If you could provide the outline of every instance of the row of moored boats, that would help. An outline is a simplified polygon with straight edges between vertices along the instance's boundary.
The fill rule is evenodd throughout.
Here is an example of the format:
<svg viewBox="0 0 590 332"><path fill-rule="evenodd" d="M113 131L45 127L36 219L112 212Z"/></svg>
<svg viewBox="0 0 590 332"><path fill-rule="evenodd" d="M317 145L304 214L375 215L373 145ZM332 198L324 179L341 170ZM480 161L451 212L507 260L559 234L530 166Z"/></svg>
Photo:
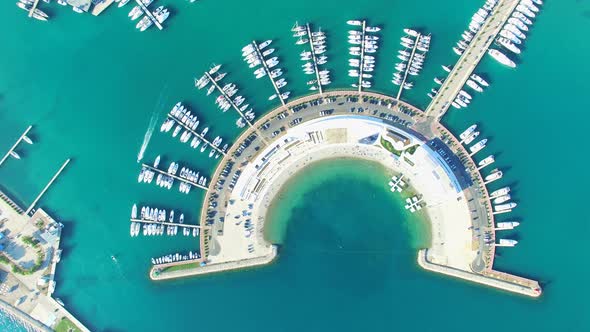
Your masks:
<svg viewBox="0 0 590 332"><path fill-rule="evenodd" d="M491 192L489 196L491 202L493 206L493 210L497 213L509 212L518 205L516 203L509 201L513 198L510 195L510 187L506 186ZM458 136L462 143L468 145L479 135L476 124L472 125ZM496 168L484 177L484 185L487 185L503 177L502 171ZM496 223L496 230L509 230L518 226L520 222L514 221L506 221ZM495 159L493 155L490 155L476 163L478 171L494 163ZM469 148L472 156L486 146L487 139L483 139ZM512 246L516 245L517 241L509 239L500 239L496 246ZM484 240L490 245L494 240L490 234L484 234Z"/></svg>
<svg viewBox="0 0 590 332"><path fill-rule="evenodd" d="M16 2L17 7L18 7L28 12L32 10L34 4L34 0L18 0L20 1ZM44 12L38 8L35 8L30 16L38 20L45 21L49 20L49 16Z"/></svg>
<svg viewBox="0 0 590 332"><path fill-rule="evenodd" d="M483 6L477 10L472 17L467 30L462 32L462 39L457 42L453 49L456 54L460 56L462 55L477 33L480 31L486 20L491 14L498 4L498 0L486 0Z"/></svg>
<svg viewBox="0 0 590 332"><path fill-rule="evenodd" d="M161 156L157 156L153 165L153 169L145 166L141 168L138 178L138 182L151 183L156 173L159 173L156 177L156 184L161 187L168 189L172 188L174 181L176 177L180 178L179 192L188 194L190 191L193 185L199 185L206 188L207 183L207 179L204 175L199 176L199 172L195 172L187 167L180 167L179 163L175 162L170 163L167 171L158 169L159 163L160 165ZM180 168L180 173L177 176L177 174Z"/></svg>
<svg viewBox="0 0 590 332"><path fill-rule="evenodd" d="M209 130L209 127L205 127L199 134L198 129L200 122L197 115L192 113L180 102L178 102L169 113L167 118L162 124L160 128L161 132L168 132L172 131L172 137L177 137L180 133L180 140L182 143L186 143L190 141L190 145L194 150L201 146L200 151L202 154L211 144L211 149L209 153L209 158L215 157L217 160L227 149L229 144L225 144L222 148L219 148L223 140L222 138L218 136L209 144L205 137Z"/></svg>
<svg viewBox="0 0 590 332"><path fill-rule="evenodd" d="M422 70L426 55L429 50L431 38L431 35L424 35L413 29L406 28L404 29L405 35L401 38L400 43L403 48L398 51L397 57L399 61L395 66L395 71L393 75L392 83L404 89L411 89L413 86L413 82L408 81L408 75L417 76L420 72Z"/></svg>
<svg viewBox="0 0 590 332"><path fill-rule="evenodd" d="M170 225L175 223L175 211L171 210L169 215L165 209L160 209L147 206L142 206L139 212L137 206L135 203L132 208L131 217L130 233L131 237L137 236L141 233L145 236L159 236L164 235L173 236L178 234L178 229L181 228L183 236L191 236L195 237L199 235L199 228L184 225L184 215L182 212L178 219L178 224Z"/></svg>
<svg viewBox="0 0 590 332"><path fill-rule="evenodd" d="M482 77L478 74L472 73L465 83L465 85L473 91L480 93L484 91L484 87L485 88L489 87L489 83ZM470 104L473 98L471 94L464 89L465 87L462 88L450 105L457 109L466 108ZM427 95L431 98L434 98L439 91L437 88L433 88ZM434 82L439 85L442 85L446 79L437 77L435 77ZM443 65L442 67L445 72L447 72L447 76L451 72L452 68L449 66Z"/></svg>
<svg viewBox="0 0 590 332"><path fill-rule="evenodd" d="M171 254L166 255L164 256L153 258L151 260L152 264L156 265L157 264L163 264L177 262L185 261L196 260L201 258L200 254L196 252L189 251L189 253L184 255L179 253Z"/></svg>
<svg viewBox="0 0 590 332"><path fill-rule="evenodd" d="M326 64L328 59L325 53L327 49L325 32L320 30L316 31L312 31L308 24L300 25L296 22L292 28L293 36L299 40L295 41L297 45L308 45L310 50L305 50L300 53L300 59L305 62L302 66L303 70L306 75L316 75L316 79L309 80L307 84L312 91L318 90L321 86L325 86L331 84L330 72L326 69L320 70L321 66Z"/></svg>
<svg viewBox="0 0 590 332"><path fill-rule="evenodd" d="M352 56L349 60L349 65L351 68L348 72L348 76L358 78L357 82L351 84L352 87L359 88L371 88L373 73L375 69L375 54L379 47L379 36L374 34L382 30L378 26L366 26L366 21L356 20L348 20L347 24L356 28L348 31L348 42L351 46L349 48L349 54Z"/></svg>
<svg viewBox="0 0 590 332"><path fill-rule="evenodd" d="M228 74L223 72L218 72L222 65L213 65L205 74L198 79L195 78L195 85L199 90L209 86L206 91L208 97L210 95L217 89L220 93L215 101L215 102L219 109L225 112L233 107L240 114L240 118L236 122L236 126L239 128L244 128L247 122L255 119L255 114L252 107L247 103L245 98L241 95L237 95L239 88L233 83L222 84L221 80Z"/></svg>
<svg viewBox="0 0 590 332"><path fill-rule="evenodd" d="M539 11L539 6L543 4L541 0L521 0L507 22L500 31L498 36L495 41L497 45L501 46L504 49L516 55L520 55L522 45L527 36L530 27L533 23L532 19L534 19ZM516 64L509 56L497 49L490 49L487 53L500 63L512 68L516 67Z"/></svg>
<svg viewBox="0 0 590 332"><path fill-rule="evenodd" d="M281 91L288 83L284 77L276 79L281 76L283 71L278 66L280 62L277 56L271 56L275 50L274 48L267 48L272 42L272 40L267 40L261 43L253 42L246 45L242 48L242 52L243 60L248 64L249 68L254 69L254 74L256 79L268 76L274 87L276 92L269 97L268 100L273 100L277 98L283 102L290 97L290 91Z"/></svg>
<svg viewBox="0 0 590 332"><path fill-rule="evenodd" d="M136 28L141 31L145 31L145 30L153 25L156 20L160 25L169 17L170 13L166 7L162 6L157 7L154 11L149 11L148 7L154 0L140 0L143 5L138 4L130 11L128 15L132 21L139 19L142 15L147 14L136 24ZM121 0L118 6L121 7L128 3L130 0Z"/></svg>

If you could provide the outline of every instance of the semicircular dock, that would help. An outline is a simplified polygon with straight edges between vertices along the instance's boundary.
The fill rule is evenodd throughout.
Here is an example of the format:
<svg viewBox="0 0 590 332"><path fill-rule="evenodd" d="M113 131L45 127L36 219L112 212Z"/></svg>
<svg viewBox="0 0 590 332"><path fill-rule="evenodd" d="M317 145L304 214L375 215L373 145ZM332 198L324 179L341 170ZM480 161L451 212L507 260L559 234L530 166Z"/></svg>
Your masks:
<svg viewBox="0 0 590 332"><path fill-rule="evenodd" d="M224 156L210 181L200 219L203 230L200 239L200 257L188 261L157 264L151 268L150 277L155 281L269 264L277 255L277 248L264 239L264 229L267 209L273 197L292 174L315 160L342 157L361 158L381 163L396 175L390 184L392 191L400 191L407 182L419 195L408 199L406 208L412 211L423 209L431 224L432 239L429 248L418 251L418 264L424 269L533 297L541 296L541 288L537 281L493 270L496 246L513 246L517 241L501 239L496 244L496 231L517 226L518 222L495 223L494 215L511 211L516 204L510 202L509 187L489 194L485 185L502 177L502 171L495 169L484 178L479 171L495 161L492 155L476 163L472 156L485 147L487 140L483 139L465 149L479 134L473 126L457 138L441 124L440 120L450 107L466 107L472 97L462 89L465 84L483 90L470 79L489 85L473 71L519 5L519 0L490 1L474 17L479 18L463 36L471 42L461 44L460 58L453 68L443 67L449 74L445 80L434 79L441 86L431 94L432 101L425 112L400 100L401 90L412 86L399 76L400 89L397 98L362 90L372 84L362 79L373 77L362 70L372 71L374 64L364 62L364 48L376 51L377 37L364 38L365 21L350 20L347 24L362 27L362 32L349 31L349 43L361 45L360 39L365 41L362 47L352 47L349 53L361 56L361 60L351 58L350 65L362 71L350 70L348 75L359 79L355 90L325 91L284 103L290 92L280 92L273 79L283 74L278 68L270 72L266 63L277 64L276 58L265 60L264 56L275 51L270 49L261 54L260 49L272 41L244 46L243 54L251 69L263 63L264 69L254 71L258 78L268 75L272 82L281 105L252 124L246 117L248 127ZM420 41L422 50L427 52L430 39L411 29L404 29L416 39L402 38L402 45ZM194 81L200 90L211 81L219 89L215 79L206 73L201 79ZM292 28L300 38L297 43L302 45L303 25ZM401 51L399 59L414 58L414 52ZM310 81L312 90L317 89L314 84L330 84L326 77L323 82ZM228 110L231 98L218 97L217 103L225 101ZM324 35L318 32L310 38L323 41ZM315 73L310 64L306 64L306 74ZM413 71L416 75L421 65L416 61ZM248 108L233 106L239 114ZM304 52L301 60L308 60L311 55ZM398 70L403 70L407 64L401 63ZM220 66L215 66L208 73L217 71ZM371 27L371 31L380 31L378 27Z"/></svg>
<svg viewBox="0 0 590 332"><path fill-rule="evenodd" d="M494 244L494 217L486 188L476 165L458 139L431 117L413 106L384 95L364 92L339 91L310 96L295 100L270 112L242 134L218 166L206 195L200 223L210 227L203 230L201 241L202 258L188 268L168 269L171 265L187 264L186 262L155 265L150 274L151 279L159 280L196 275L268 264L277 256L277 248L265 240L263 235L267 208L273 197L290 176L311 162L328 158L347 157L361 158L381 163L395 174L402 174L405 182L410 183L420 196L419 206L423 209L431 222L432 242L429 248L420 250L417 262L425 269L531 296L539 296L540 288L537 282L493 270Z"/></svg>

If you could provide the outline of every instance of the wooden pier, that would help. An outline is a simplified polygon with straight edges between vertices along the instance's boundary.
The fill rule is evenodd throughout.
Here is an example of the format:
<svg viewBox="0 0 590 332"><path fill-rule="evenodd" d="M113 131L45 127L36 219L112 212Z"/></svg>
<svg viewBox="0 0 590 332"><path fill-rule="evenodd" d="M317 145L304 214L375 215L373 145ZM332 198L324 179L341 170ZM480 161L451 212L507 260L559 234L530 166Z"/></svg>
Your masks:
<svg viewBox="0 0 590 332"><path fill-rule="evenodd" d="M262 53L260 50L258 45L256 41L255 40L252 42L256 52L261 60L263 66L265 70L267 75L271 82L282 105L286 107L286 104L277 85L276 84L275 80L271 76L271 72L268 66L267 65Z"/></svg>
<svg viewBox="0 0 590 332"><path fill-rule="evenodd" d="M197 132L193 130L171 114L170 112L167 116L171 119L175 121L175 122L186 130L190 132L194 135L198 137L203 141L206 143L219 153L223 155L227 154L226 153L214 145L202 135Z"/></svg>
<svg viewBox="0 0 590 332"><path fill-rule="evenodd" d="M323 95L323 91L321 82L317 63L317 59L314 48L312 34L309 23L306 23L306 27L308 35L310 48L314 66L314 70L315 70L318 88L320 95Z"/></svg>
<svg viewBox="0 0 590 332"><path fill-rule="evenodd" d="M196 225L186 224L176 223L164 221L160 221L141 219L136 219L132 218L131 217L130 222L135 222L147 224L157 224L169 226L174 226L190 228L205 229L210 229L210 226L206 226Z"/></svg>
<svg viewBox="0 0 590 332"><path fill-rule="evenodd" d="M1 166L14 150L27 134L32 128L32 125L30 125L18 139L15 143L4 156L0 161L0 166ZM37 2L38 1L34 2L37 3Z"/></svg>
<svg viewBox="0 0 590 332"><path fill-rule="evenodd" d="M363 72L365 56L365 44L366 26L366 22L364 19L362 22L361 43L361 51L360 62L359 71L358 88L358 92L361 93L362 91L362 84Z"/></svg>
<svg viewBox="0 0 590 332"><path fill-rule="evenodd" d="M65 168L69 163L72 160L68 158L47 184L41 192L35 199L27 209L25 213L27 216L32 209L33 209L36 204L49 188Z"/></svg>
<svg viewBox="0 0 590 332"><path fill-rule="evenodd" d="M142 166L149 169L154 171L160 174L169 176L173 177L173 178L204 190L207 192L208 188L204 186L186 179L169 173L144 163L142 163Z"/></svg>
<svg viewBox="0 0 590 332"><path fill-rule="evenodd" d="M415 43L413 48L409 59L407 65L402 82L401 83L397 94L396 99L399 100L404 89L404 85L407 79L408 73L415 55L416 50L421 36L423 35L419 33L416 37Z"/></svg>
<svg viewBox="0 0 590 332"><path fill-rule="evenodd" d="M153 23L157 26L159 30L163 30L163 26L161 24L154 16L151 12L142 1L138 0L135 0L137 4L141 7L144 12L146 16L148 16Z"/></svg>

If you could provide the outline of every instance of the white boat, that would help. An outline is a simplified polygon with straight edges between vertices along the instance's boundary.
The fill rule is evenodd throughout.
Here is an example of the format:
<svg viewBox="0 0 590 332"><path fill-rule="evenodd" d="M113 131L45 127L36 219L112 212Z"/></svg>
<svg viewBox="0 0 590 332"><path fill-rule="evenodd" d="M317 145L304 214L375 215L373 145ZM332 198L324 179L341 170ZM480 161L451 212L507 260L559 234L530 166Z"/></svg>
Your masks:
<svg viewBox="0 0 590 332"><path fill-rule="evenodd" d="M483 92L483 89L474 81L470 79L469 78L466 82L467 86L469 86L469 87L477 92Z"/></svg>
<svg viewBox="0 0 590 332"><path fill-rule="evenodd" d="M509 193L510 193L510 187L504 187L495 191L490 194L490 198L493 198L505 195Z"/></svg>
<svg viewBox="0 0 590 332"><path fill-rule="evenodd" d="M496 40L498 44L502 46L508 50L516 54L520 54L521 52L520 48L519 48L508 39L503 37L498 37Z"/></svg>
<svg viewBox="0 0 590 332"><path fill-rule="evenodd" d="M515 11L514 13L513 11L512 17L519 19L519 20L528 25L532 25L533 23L528 17L521 13L517 11Z"/></svg>
<svg viewBox="0 0 590 332"><path fill-rule="evenodd" d="M512 197L508 194L506 195L500 196L495 198L493 201L494 204L501 204L506 202L510 200L511 198Z"/></svg>
<svg viewBox="0 0 590 332"><path fill-rule="evenodd" d="M506 30L511 32L518 38L522 40L524 40L526 39L526 35L520 30L515 26L511 24L506 24L504 27Z"/></svg>
<svg viewBox="0 0 590 332"><path fill-rule="evenodd" d="M118 6L119 8L124 6L131 0L120 0Z"/></svg>
<svg viewBox="0 0 590 332"><path fill-rule="evenodd" d="M463 143L466 145L468 145L472 143L480 134L480 132L478 131L476 131L470 135L465 139Z"/></svg>
<svg viewBox="0 0 590 332"><path fill-rule="evenodd" d="M535 13L533 12L527 7L523 5L520 4L516 6L516 10L519 12L520 12L530 18L535 18Z"/></svg>
<svg viewBox="0 0 590 332"><path fill-rule="evenodd" d="M522 42L515 34L510 31L506 29L504 29L500 31L499 35L503 37L508 39L514 43L518 45L520 45Z"/></svg>
<svg viewBox="0 0 590 332"><path fill-rule="evenodd" d="M468 100L471 100L472 98L472 96L470 94L463 90L460 90L459 93L459 95Z"/></svg>
<svg viewBox="0 0 590 332"><path fill-rule="evenodd" d="M358 20L348 20L347 23L349 25L357 26L361 26L362 25L362 21Z"/></svg>
<svg viewBox="0 0 590 332"><path fill-rule="evenodd" d="M525 6L533 12L537 13L538 11L539 13L539 8L530 0L521 0L520 3L521 4Z"/></svg>
<svg viewBox="0 0 590 332"><path fill-rule="evenodd" d="M133 219L137 219L137 206L135 203L132 208L131 217Z"/></svg>
<svg viewBox="0 0 590 332"><path fill-rule="evenodd" d="M445 65L442 65L442 67L445 71L449 73L451 72L451 68Z"/></svg>
<svg viewBox="0 0 590 332"><path fill-rule="evenodd" d="M496 244L496 246L514 247L518 242L518 241L510 239L499 239L499 243Z"/></svg>
<svg viewBox="0 0 590 332"><path fill-rule="evenodd" d="M498 222L495 229L500 230L513 229L518 226L520 225L520 223L516 221L509 221L505 222Z"/></svg>
<svg viewBox="0 0 590 332"><path fill-rule="evenodd" d="M406 28L402 31L408 35L413 36L411 37L416 37L420 34L418 32L412 29Z"/></svg>
<svg viewBox="0 0 590 332"><path fill-rule="evenodd" d="M500 179L503 175L502 171L495 169L494 171L485 177L485 181L488 182L494 181Z"/></svg>
<svg viewBox="0 0 590 332"><path fill-rule="evenodd" d="M162 156L158 155L155 160L153 166L155 168L157 168L160 162L161 158L161 157Z"/></svg>
<svg viewBox="0 0 590 332"><path fill-rule="evenodd" d="M487 140L488 139L483 139L481 140L472 146L471 145L470 150L472 154L477 152L484 148L486 146Z"/></svg>
<svg viewBox="0 0 590 332"><path fill-rule="evenodd" d="M501 211L505 211L510 210L516 207L517 205L516 203L512 202L510 203L508 203L497 205L494 206L494 210L498 212Z"/></svg>
<svg viewBox="0 0 590 332"><path fill-rule="evenodd" d="M162 23L169 17L170 13L167 8L163 8L163 6L159 6L163 9L160 11L154 12L154 15L156 19L159 23Z"/></svg>
<svg viewBox="0 0 590 332"><path fill-rule="evenodd" d="M483 167L487 166L491 164L495 161L495 157L492 155L490 155L479 162L478 165L479 167Z"/></svg>
<svg viewBox="0 0 590 332"><path fill-rule="evenodd" d="M263 42L258 45L258 47L261 51L263 49L272 43L272 40L267 40Z"/></svg>
<svg viewBox="0 0 590 332"><path fill-rule="evenodd" d="M485 87L489 87L489 83L480 76L474 73L469 77L478 83Z"/></svg>
<svg viewBox="0 0 590 332"><path fill-rule="evenodd" d="M141 7L138 5L136 5L129 13L128 15L132 21L136 20L137 19L141 16L143 15L143 11Z"/></svg>
<svg viewBox="0 0 590 332"><path fill-rule="evenodd" d="M501 52L495 49L489 49L488 52L489 55L502 64L512 68L516 68L516 64L505 55Z"/></svg>
<svg viewBox="0 0 590 332"><path fill-rule="evenodd" d="M461 140L463 140L468 137L474 132L477 127L477 125L475 124L473 124L463 132L459 136Z"/></svg>
<svg viewBox="0 0 590 332"><path fill-rule="evenodd" d="M11 151L10 152L10 156L11 156L16 159L21 159L20 155L16 152L13 150Z"/></svg>
<svg viewBox="0 0 590 332"><path fill-rule="evenodd" d="M209 74L212 75L216 73L221 67L221 65L217 65L213 64L213 65L209 71Z"/></svg>
<svg viewBox="0 0 590 332"><path fill-rule="evenodd" d="M520 30L525 32L529 30L527 25L520 20L514 17L512 17L508 19L508 21L509 23L515 26Z"/></svg>

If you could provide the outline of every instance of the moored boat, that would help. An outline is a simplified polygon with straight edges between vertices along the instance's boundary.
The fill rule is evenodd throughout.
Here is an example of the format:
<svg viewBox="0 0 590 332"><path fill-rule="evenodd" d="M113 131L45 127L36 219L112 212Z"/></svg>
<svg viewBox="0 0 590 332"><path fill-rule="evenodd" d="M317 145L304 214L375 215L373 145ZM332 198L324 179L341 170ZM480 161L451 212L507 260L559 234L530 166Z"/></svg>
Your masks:
<svg viewBox="0 0 590 332"><path fill-rule="evenodd" d="M496 49L489 49L488 52L489 55L502 64L512 68L516 68L516 64L509 58L504 54Z"/></svg>

